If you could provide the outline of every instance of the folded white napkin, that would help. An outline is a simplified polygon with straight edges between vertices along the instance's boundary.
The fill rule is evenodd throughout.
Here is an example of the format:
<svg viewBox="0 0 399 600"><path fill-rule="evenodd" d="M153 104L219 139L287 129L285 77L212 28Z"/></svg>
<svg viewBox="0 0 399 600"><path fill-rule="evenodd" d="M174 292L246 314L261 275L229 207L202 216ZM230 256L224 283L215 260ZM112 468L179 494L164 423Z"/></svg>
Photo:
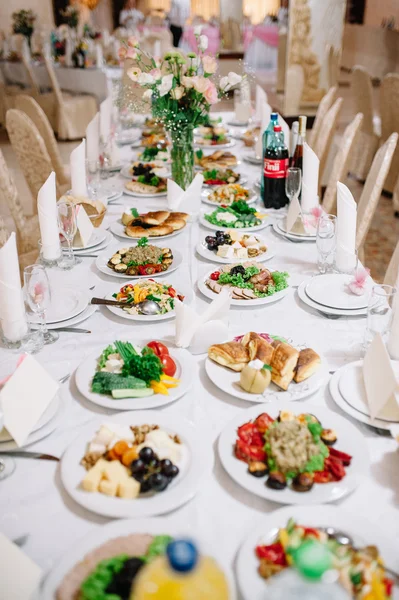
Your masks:
<svg viewBox="0 0 399 600"><path fill-rule="evenodd" d="M310 213L313 208L319 204L318 190L319 166L320 161L315 153L305 141L303 151L302 187L301 203L303 212L306 213Z"/></svg>
<svg viewBox="0 0 399 600"><path fill-rule="evenodd" d="M399 388L386 347L380 334L377 334L368 349L363 362L363 376L370 415L372 419L379 417L385 418L389 413L391 418L399 418L399 408L398 404L399 396Z"/></svg>
<svg viewBox="0 0 399 600"><path fill-rule="evenodd" d="M270 122L271 114L272 110L270 105L266 101L261 108L261 122L259 136L255 148L255 156L263 158L263 133L267 128Z"/></svg>
<svg viewBox="0 0 399 600"><path fill-rule="evenodd" d="M24 337L28 330L23 296L21 288L19 266L15 232L13 232L0 250L0 312L1 324L4 336L10 341L14 342L18 341Z"/></svg>
<svg viewBox="0 0 399 600"><path fill-rule="evenodd" d="M73 43L69 35L68 35L65 41L65 66L69 67L73 66L72 65Z"/></svg>
<svg viewBox="0 0 399 600"><path fill-rule="evenodd" d="M43 258L50 261L58 259L61 254L61 249L59 237L59 231L57 214L56 193L55 173L53 171L38 192L37 203Z"/></svg>
<svg viewBox="0 0 399 600"><path fill-rule="evenodd" d="M393 306L393 314L387 346L387 349L392 359L399 360L399 287L399 272L398 275L395 286L397 291L394 299Z"/></svg>
<svg viewBox="0 0 399 600"><path fill-rule="evenodd" d="M348 187L340 182L337 182L337 238L335 262L338 269L344 270L348 268L348 261L355 256L356 242L357 205Z"/></svg>
<svg viewBox="0 0 399 600"><path fill-rule="evenodd" d="M294 197L290 203L288 209L286 220L286 228L287 232L291 232L295 225L295 233L306 233L305 228L303 224L302 217L302 212L300 204L298 198Z"/></svg>
<svg viewBox="0 0 399 600"><path fill-rule="evenodd" d="M96 64L97 68L102 68L104 64L103 50L102 47L100 43L97 43L95 48L96 50Z"/></svg>
<svg viewBox="0 0 399 600"><path fill-rule="evenodd" d="M6 559L0 561L0 579L3 589L6 593L7 600L18 600L29 599L38 588L42 573L40 567L33 562L21 549L0 532L0 555Z"/></svg>
<svg viewBox="0 0 399 600"><path fill-rule="evenodd" d="M205 353L210 345L224 342L228 336L228 326L226 322L231 300L231 296L230 291L226 288L218 295L206 309L202 315L198 315L190 306L186 305L178 300L175 300L175 311L176 315L175 324L176 329L175 340L176 346L184 348L190 347L190 350L195 354Z"/></svg>
<svg viewBox="0 0 399 600"><path fill-rule="evenodd" d="M109 138L111 131L112 103L112 98L108 97L107 99L100 103L100 134L103 141L105 141Z"/></svg>
<svg viewBox="0 0 399 600"><path fill-rule="evenodd" d="M280 114L278 114L278 124L280 125L282 129L282 133L284 134L284 139L285 145L289 151L290 147L290 127Z"/></svg>
<svg viewBox="0 0 399 600"><path fill-rule="evenodd" d="M100 115L98 111L86 128L86 152L87 160L92 161L98 161L100 152L99 147L99 141L100 131L99 127L100 123Z"/></svg>
<svg viewBox="0 0 399 600"><path fill-rule="evenodd" d="M72 151L70 157L70 164L71 186L72 195L76 197L87 197L86 170L86 142L84 138L79 146Z"/></svg>
<svg viewBox="0 0 399 600"><path fill-rule="evenodd" d="M204 179L202 174L198 172L185 192L177 183L170 179L167 180L167 202L169 210L177 210L189 213L190 214L197 214L200 212L201 200L201 194L203 182Z"/></svg>
<svg viewBox="0 0 399 600"><path fill-rule="evenodd" d="M255 111L255 115L254 120L259 122L262 118L262 114L261 109L263 105L268 103L268 96L264 89L260 86L256 84L256 92Z"/></svg>

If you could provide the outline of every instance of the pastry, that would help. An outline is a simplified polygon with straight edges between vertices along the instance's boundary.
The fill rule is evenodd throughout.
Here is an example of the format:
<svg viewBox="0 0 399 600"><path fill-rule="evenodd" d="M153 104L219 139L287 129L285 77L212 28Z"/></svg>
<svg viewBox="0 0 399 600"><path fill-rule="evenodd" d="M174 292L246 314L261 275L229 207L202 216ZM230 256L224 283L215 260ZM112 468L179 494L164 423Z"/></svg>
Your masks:
<svg viewBox="0 0 399 600"><path fill-rule="evenodd" d="M126 235L127 235L134 238L139 238L146 237L149 235L149 231L140 226L139 226L131 224L126 227L125 231Z"/></svg>
<svg viewBox="0 0 399 600"><path fill-rule="evenodd" d="M172 215L166 219L163 224L166 225L170 226L175 230L179 230L186 226L186 220L177 218L173 215Z"/></svg>
<svg viewBox="0 0 399 600"><path fill-rule="evenodd" d="M208 355L210 359L223 366L225 366L237 372L241 371L249 361L249 354L247 349L240 342L227 342L227 343L212 345L208 350Z"/></svg>
<svg viewBox="0 0 399 600"><path fill-rule="evenodd" d="M250 332L245 335L241 342L243 345L248 347L250 358L250 360L259 359L265 364L270 365L271 363L274 352L274 347L266 340L254 332Z"/></svg>
<svg viewBox="0 0 399 600"><path fill-rule="evenodd" d="M125 184L125 186L128 190L141 194L155 194L158 192L158 188L155 186L149 185L135 181L130 181Z"/></svg>
<svg viewBox="0 0 399 600"><path fill-rule="evenodd" d="M172 233L173 233L174 229L170 226L165 224L161 224L161 225L153 227L147 230L146 231L147 235L149 235L149 237L158 237L168 235Z"/></svg>
<svg viewBox="0 0 399 600"><path fill-rule="evenodd" d="M290 345L284 342L274 341L272 344L275 350L271 361L272 373L272 380L277 386L286 391L294 377L295 371L299 356L299 351L294 348Z"/></svg>
<svg viewBox="0 0 399 600"><path fill-rule="evenodd" d="M144 225L153 226L157 226L165 222L168 217L170 213L166 211L158 211L154 212L150 212L146 214L141 215L139 218Z"/></svg>
<svg viewBox="0 0 399 600"><path fill-rule="evenodd" d="M321 360L319 355L315 351L310 348L307 348L300 351L295 374L294 378L295 382L299 383L305 380L314 374L321 364Z"/></svg>
<svg viewBox="0 0 399 600"><path fill-rule="evenodd" d="M182 219L187 223L188 220L190 215L186 213L180 212L174 212L170 215L176 218Z"/></svg>

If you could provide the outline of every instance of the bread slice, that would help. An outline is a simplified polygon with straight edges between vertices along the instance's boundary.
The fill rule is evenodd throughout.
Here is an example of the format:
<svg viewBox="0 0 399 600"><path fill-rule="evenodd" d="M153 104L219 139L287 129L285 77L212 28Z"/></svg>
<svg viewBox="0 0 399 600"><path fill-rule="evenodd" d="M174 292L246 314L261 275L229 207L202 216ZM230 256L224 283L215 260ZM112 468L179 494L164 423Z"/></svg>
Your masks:
<svg viewBox="0 0 399 600"><path fill-rule="evenodd" d="M212 345L208 350L208 355L211 360L236 372L240 372L249 361L249 354L247 349L238 342L226 342L228 343Z"/></svg>
<svg viewBox="0 0 399 600"><path fill-rule="evenodd" d="M271 362L272 371L271 378L274 383L284 390L287 390L289 385L294 377L295 371L299 356L299 351L288 344L283 342L273 342L272 346L274 346L275 350Z"/></svg>
<svg viewBox="0 0 399 600"><path fill-rule="evenodd" d="M295 382L299 383L305 380L310 377L316 372L319 367L321 363L321 358L312 348L307 348L300 351L295 374L294 378Z"/></svg>

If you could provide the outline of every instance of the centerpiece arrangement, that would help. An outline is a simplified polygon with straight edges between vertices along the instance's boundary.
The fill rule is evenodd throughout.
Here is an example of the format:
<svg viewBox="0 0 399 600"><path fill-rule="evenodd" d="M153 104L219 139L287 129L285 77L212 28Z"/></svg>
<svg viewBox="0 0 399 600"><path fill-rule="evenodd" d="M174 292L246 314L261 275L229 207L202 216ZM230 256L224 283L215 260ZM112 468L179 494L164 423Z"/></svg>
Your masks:
<svg viewBox="0 0 399 600"><path fill-rule="evenodd" d="M34 24L36 19L36 15L32 10L28 10L22 9L23 10L15 11L12 15L12 28L14 34L20 34L24 35L27 41L30 49L31 47L31 39L34 32Z"/></svg>
<svg viewBox="0 0 399 600"><path fill-rule="evenodd" d="M140 49L137 38L128 38L127 47L121 48L120 59L130 58L137 64L127 70L127 74L134 83L146 89L142 99L151 101L153 118L162 123L171 136L172 144L171 156L172 162L172 179L185 190L194 178L194 129L209 121L209 108L241 81L242 77L232 72L216 81L215 76L218 66L215 58L203 54L207 47L208 41L206 36L200 35L198 39L199 54L189 53L186 58L179 52L168 52L158 63L152 56Z"/></svg>

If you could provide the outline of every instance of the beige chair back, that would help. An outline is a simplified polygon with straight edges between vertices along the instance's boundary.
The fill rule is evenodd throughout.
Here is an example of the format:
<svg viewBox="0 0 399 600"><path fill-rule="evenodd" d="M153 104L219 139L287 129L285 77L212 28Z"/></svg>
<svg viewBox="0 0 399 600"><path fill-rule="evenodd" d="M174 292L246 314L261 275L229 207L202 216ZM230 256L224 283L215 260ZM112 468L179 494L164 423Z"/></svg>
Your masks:
<svg viewBox="0 0 399 600"><path fill-rule="evenodd" d="M4 221L1 215L0 216L0 247L3 247L9 237L9 233L7 229Z"/></svg>
<svg viewBox="0 0 399 600"><path fill-rule="evenodd" d="M294 64L287 69L285 86L284 109L284 113L288 116L295 116L299 114L300 101L301 101L304 84L304 72L302 67L298 64Z"/></svg>
<svg viewBox="0 0 399 600"><path fill-rule="evenodd" d="M228 21L223 21L220 27L222 43L224 48L227 49L231 49L233 44L231 32Z"/></svg>
<svg viewBox="0 0 399 600"><path fill-rule="evenodd" d="M350 159L351 154L356 143L358 143L358 133L361 127L363 117L362 113L358 113L350 124L345 129L339 149L336 155L323 199L322 207L329 214L336 213L337 191L337 182L340 181L344 183L348 175Z"/></svg>
<svg viewBox="0 0 399 600"><path fill-rule="evenodd" d="M363 115L362 131L372 135L374 134L373 118L374 112L373 108L372 85L371 77L365 68L357 65L354 68L352 73L351 92L356 112L361 112Z"/></svg>
<svg viewBox="0 0 399 600"><path fill-rule="evenodd" d="M25 95L20 95L16 97L15 108L24 112L29 117L36 127L39 133L43 139L52 163L58 183L62 185L68 183L68 179L65 174L64 168L55 136L53 130L47 117L41 107L32 97Z"/></svg>
<svg viewBox="0 0 399 600"><path fill-rule="evenodd" d="M319 174L319 181L323 181L323 175L331 145L336 129L337 123L343 100L342 98L338 98L327 112L323 121L322 126L318 135L313 149L320 161Z"/></svg>
<svg viewBox="0 0 399 600"><path fill-rule="evenodd" d="M321 100L317 109L315 120L312 128L308 136L308 142L311 147L314 148L318 136L324 120L325 116L332 105L335 99L337 91L337 87L331 87Z"/></svg>
<svg viewBox="0 0 399 600"><path fill-rule="evenodd" d="M58 111L60 111L63 103L61 87L60 86L56 76L51 57L46 50L44 53L44 60L46 68L56 100L58 107Z"/></svg>
<svg viewBox="0 0 399 600"><path fill-rule="evenodd" d="M238 51L241 47L242 49L242 34L240 26L237 20L233 19L229 19L229 23L228 25L230 29L231 37L232 49L236 51Z"/></svg>
<svg viewBox="0 0 399 600"><path fill-rule="evenodd" d="M278 43L277 71L277 78L276 91L279 93L283 93L285 88L286 64L287 58L287 34L285 33L279 32Z"/></svg>
<svg viewBox="0 0 399 600"><path fill-rule="evenodd" d="M384 142L394 132L399 132L399 73L390 73L382 80L380 95L381 127L381 138ZM384 189L393 194L398 179L399 167L399 148L397 148L393 158L391 168L385 182Z"/></svg>
<svg viewBox="0 0 399 600"><path fill-rule="evenodd" d="M341 55L342 57L341 49L337 49L333 46L330 46L328 53L328 74L329 86L332 87L338 85L339 75L340 71Z"/></svg>
<svg viewBox="0 0 399 600"><path fill-rule="evenodd" d="M368 175L358 204L357 217L357 223L356 246L358 250L362 249L383 189L386 178L389 171L397 143L398 139L398 133L393 133L375 155L370 171Z"/></svg>
<svg viewBox="0 0 399 600"><path fill-rule="evenodd" d="M383 284L394 286L398 280L399 270L399 240L398 242L392 256L387 269L384 280Z"/></svg>

